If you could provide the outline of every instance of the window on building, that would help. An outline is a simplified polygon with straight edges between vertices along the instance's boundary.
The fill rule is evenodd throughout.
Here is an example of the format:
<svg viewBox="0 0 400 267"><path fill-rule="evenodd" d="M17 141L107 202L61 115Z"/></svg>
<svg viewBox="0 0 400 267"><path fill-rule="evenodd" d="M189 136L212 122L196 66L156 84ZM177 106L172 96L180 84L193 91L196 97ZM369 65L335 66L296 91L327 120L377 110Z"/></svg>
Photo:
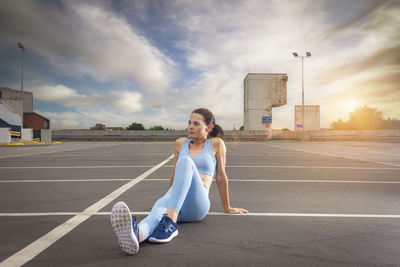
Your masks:
<svg viewBox="0 0 400 267"><path fill-rule="evenodd" d="M0 91L0 99L2 99L2 91Z"/></svg>

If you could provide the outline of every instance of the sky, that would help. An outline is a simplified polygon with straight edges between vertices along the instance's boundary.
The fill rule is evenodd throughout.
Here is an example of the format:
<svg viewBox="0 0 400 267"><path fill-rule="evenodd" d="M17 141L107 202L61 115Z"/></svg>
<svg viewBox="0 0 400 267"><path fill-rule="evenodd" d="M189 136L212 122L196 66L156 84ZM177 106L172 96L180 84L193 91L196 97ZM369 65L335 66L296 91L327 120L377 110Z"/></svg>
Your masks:
<svg viewBox="0 0 400 267"><path fill-rule="evenodd" d="M313 56L304 59L305 104L321 106L321 128L328 128L331 122L340 119L348 120L348 114L358 106L366 105L381 110L385 118L400 118L400 0L266 0L262 1L212 0L193 1L145 0L96 1L74 0L1 0L0 5L0 86L19 90L21 81L21 54L16 43L21 42L27 50L24 56L24 90L34 92L34 111L51 120L51 128L88 128L100 123L113 127L126 127L133 122L141 123L147 128L157 125L178 130L186 128L191 111L201 106L210 109L216 117L216 123L226 130L238 129L243 123L243 80L248 73L287 73L287 105L272 109L273 129L294 128L294 105L301 104L301 60L292 56L293 51L303 55L309 50Z"/></svg>

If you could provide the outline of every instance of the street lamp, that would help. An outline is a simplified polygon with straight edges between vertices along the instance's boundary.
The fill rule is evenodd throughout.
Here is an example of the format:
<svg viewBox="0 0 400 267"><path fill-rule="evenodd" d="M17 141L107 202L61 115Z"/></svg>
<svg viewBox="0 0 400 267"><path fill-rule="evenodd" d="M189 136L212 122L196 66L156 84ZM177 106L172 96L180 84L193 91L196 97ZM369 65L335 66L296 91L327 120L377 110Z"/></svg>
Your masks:
<svg viewBox="0 0 400 267"><path fill-rule="evenodd" d="M293 52L294 57L299 58L301 58L302 62L302 141L304 141L304 124L305 126L304 117L304 71L303 64L304 66L303 59L305 57L311 57L311 53L310 52L306 52L306 56L300 56L296 53L298 52Z"/></svg>
<svg viewBox="0 0 400 267"><path fill-rule="evenodd" d="M21 125L21 138L22 136L23 123L24 109L24 104L23 87L23 55L26 50L24 46L19 42L18 44L17 42L18 47L21 51L21 90L22 108Z"/></svg>

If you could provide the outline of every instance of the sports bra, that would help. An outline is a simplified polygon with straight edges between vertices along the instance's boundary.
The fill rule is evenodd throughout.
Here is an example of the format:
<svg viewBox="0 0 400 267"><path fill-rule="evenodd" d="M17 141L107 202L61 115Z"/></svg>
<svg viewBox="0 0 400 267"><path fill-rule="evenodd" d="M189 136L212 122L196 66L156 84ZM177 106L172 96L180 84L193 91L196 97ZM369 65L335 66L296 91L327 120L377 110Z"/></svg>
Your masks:
<svg viewBox="0 0 400 267"><path fill-rule="evenodd" d="M187 155L188 156L192 159L196 166L199 172L199 173L203 173L211 176L212 178L214 175L216 164L216 159L213 153L211 145L211 140L209 139L206 141L204 146L201 152L197 155L193 157L190 152L189 147L189 143L193 140L191 139L187 139L179 152L179 156L183 155Z"/></svg>

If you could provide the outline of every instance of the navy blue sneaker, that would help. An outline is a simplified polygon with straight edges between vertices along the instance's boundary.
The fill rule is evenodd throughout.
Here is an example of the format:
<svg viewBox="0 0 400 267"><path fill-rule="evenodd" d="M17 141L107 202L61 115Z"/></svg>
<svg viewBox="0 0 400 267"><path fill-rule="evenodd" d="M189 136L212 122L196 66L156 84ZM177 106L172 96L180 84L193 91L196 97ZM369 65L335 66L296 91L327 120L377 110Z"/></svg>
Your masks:
<svg viewBox="0 0 400 267"><path fill-rule="evenodd" d="M112 209L111 216L110 218L113 229L117 237L120 246L125 253L130 254L134 254L138 253L139 249L139 228L136 222L135 223L136 217L132 216L128 207L124 202L117 202Z"/></svg>
<svg viewBox="0 0 400 267"><path fill-rule="evenodd" d="M154 243L166 243L170 241L179 234L178 233L177 225L172 219L167 216L167 214L164 214L161 220L156 228L152 234L149 238L148 241Z"/></svg>

